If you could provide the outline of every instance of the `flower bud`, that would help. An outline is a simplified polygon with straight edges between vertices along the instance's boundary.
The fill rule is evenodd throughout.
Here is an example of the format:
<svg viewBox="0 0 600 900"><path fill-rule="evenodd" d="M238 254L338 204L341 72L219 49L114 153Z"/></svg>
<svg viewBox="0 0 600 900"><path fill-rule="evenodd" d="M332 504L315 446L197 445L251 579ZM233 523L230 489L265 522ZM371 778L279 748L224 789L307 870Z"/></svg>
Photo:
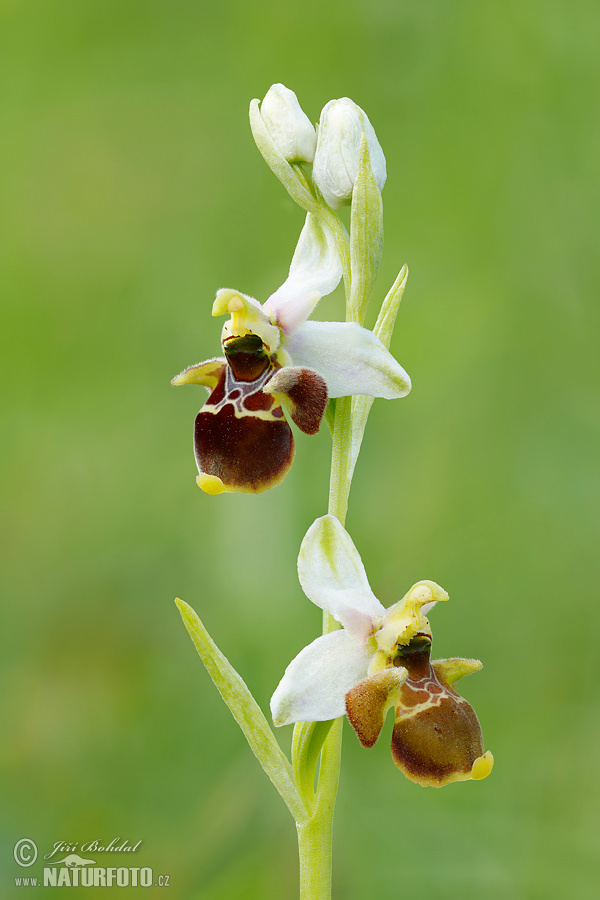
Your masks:
<svg viewBox="0 0 600 900"><path fill-rule="evenodd" d="M273 141L286 160L290 162L312 162L315 153L316 141L316 132L310 121L301 108L294 92L279 83L271 86L262 103L260 109L263 120Z"/></svg>
<svg viewBox="0 0 600 900"><path fill-rule="evenodd" d="M312 175L326 202L334 209L351 201L353 188L358 175L360 142L364 130L367 142L372 170L380 190L384 187L386 176L386 166L384 154L369 119L362 109L348 97L329 101L322 110L318 130L317 148L314 157Z"/></svg>

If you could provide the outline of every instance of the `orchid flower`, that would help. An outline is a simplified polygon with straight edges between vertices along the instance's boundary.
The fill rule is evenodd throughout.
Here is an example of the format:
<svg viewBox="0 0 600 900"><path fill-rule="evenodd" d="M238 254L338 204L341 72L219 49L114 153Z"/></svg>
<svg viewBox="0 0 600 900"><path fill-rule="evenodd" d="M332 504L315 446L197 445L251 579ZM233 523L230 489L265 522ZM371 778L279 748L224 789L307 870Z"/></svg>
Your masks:
<svg viewBox="0 0 600 900"><path fill-rule="evenodd" d="M395 718L392 739L392 754L395 764L412 782L440 787L451 782L485 778L492 770L493 758L490 752L484 753L481 727L472 706L451 687L459 678L483 667L480 661L456 658L430 661L432 634L427 615L437 602L449 599L447 593L433 581L417 582L399 602L386 610L372 592L360 557L348 533L334 516L324 516L312 524L301 546L298 562L299 579L306 596L342 624L343 628L318 637L292 660L273 696L270 704L275 726L302 721L325 721L346 714L363 747L371 747L378 739L387 711L394 706Z"/></svg>
<svg viewBox="0 0 600 900"><path fill-rule="evenodd" d="M303 432L311 435L318 431L328 398L359 394L390 399L403 397L411 390L410 378L375 334L355 323L306 321L321 297L332 292L340 281L342 268L336 243L320 222L309 212L295 251L286 280L262 305L255 299L232 289L219 289L212 311L214 316L230 313L231 317L224 325L221 338L224 355L189 367L173 379L173 385L199 384L209 388L210 396L196 417L194 437L195 456L199 472L196 483L209 494L237 491L259 493L282 482L294 458L294 440L283 409Z"/></svg>
<svg viewBox="0 0 600 900"><path fill-rule="evenodd" d="M280 83L271 86L263 100L260 109L260 113L270 135L282 155L287 161L312 163L314 158L317 138L315 129L307 115L303 111L294 92Z"/></svg>
<svg viewBox="0 0 600 900"><path fill-rule="evenodd" d="M383 188L386 180L386 163L384 154L375 132L365 112L348 97L329 101L323 109L320 117L316 150L314 156L312 176L328 205L334 209L351 202L354 187L358 176L360 155L360 147L362 136L366 138L369 154L370 164L380 192Z"/></svg>

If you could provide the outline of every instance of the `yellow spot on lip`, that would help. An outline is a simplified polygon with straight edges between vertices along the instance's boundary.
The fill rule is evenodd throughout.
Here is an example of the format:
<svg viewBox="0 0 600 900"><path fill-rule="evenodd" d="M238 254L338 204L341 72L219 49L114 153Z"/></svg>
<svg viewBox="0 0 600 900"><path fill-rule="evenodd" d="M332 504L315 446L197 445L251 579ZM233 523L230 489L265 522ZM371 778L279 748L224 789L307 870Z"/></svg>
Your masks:
<svg viewBox="0 0 600 900"><path fill-rule="evenodd" d="M485 754L479 757L474 761L471 772L471 778L474 780L481 780L487 777L492 770L494 762L493 754L488 750Z"/></svg>
<svg viewBox="0 0 600 900"><path fill-rule="evenodd" d="M217 476L202 473L196 477L196 482L203 491L210 495L216 495L224 492L228 492L228 490L220 478Z"/></svg>

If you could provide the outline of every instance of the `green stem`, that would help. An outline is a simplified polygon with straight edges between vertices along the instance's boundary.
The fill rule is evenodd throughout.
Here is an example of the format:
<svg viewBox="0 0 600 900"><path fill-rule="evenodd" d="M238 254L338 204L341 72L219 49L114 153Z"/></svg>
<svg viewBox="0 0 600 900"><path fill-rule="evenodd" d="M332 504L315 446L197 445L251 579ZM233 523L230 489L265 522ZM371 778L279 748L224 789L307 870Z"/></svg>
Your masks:
<svg viewBox="0 0 600 900"><path fill-rule="evenodd" d="M335 720L323 745L314 811L307 824L297 826L300 864L300 900L328 900L331 896L332 848L333 818L340 771L343 718ZM348 475L348 459L352 429L352 415L351 396L336 399L333 433L332 458L328 512L344 524L347 509L350 486ZM323 633L326 634L338 628L339 624L330 614L323 613Z"/></svg>
<svg viewBox="0 0 600 900"><path fill-rule="evenodd" d="M332 455L328 514L335 516L344 526L347 509L350 484L347 476L352 422L352 411L351 396L338 398L336 402L332 441Z"/></svg>
<svg viewBox="0 0 600 900"><path fill-rule="evenodd" d="M338 783L341 757L342 719L336 719L333 724L330 732L323 746L315 812L307 824L297 826L300 868L300 900L327 900L331 897L333 816Z"/></svg>
<svg viewBox="0 0 600 900"><path fill-rule="evenodd" d="M340 772L343 717L334 721L322 747L319 772L312 815L306 824L297 824L300 866L300 900L331 900L333 818ZM344 527L353 470L350 461L353 427L353 412L352 397L348 396L335 399L332 428L332 454L328 510ZM346 298L346 321L363 322L365 304L352 303L352 270L348 235L339 217L322 204L320 214L331 230L337 243L342 265ZM339 624L329 613L323 612L323 635L340 628ZM305 795L313 786L303 784L305 802L309 805L312 798ZM297 733L298 747L304 735Z"/></svg>

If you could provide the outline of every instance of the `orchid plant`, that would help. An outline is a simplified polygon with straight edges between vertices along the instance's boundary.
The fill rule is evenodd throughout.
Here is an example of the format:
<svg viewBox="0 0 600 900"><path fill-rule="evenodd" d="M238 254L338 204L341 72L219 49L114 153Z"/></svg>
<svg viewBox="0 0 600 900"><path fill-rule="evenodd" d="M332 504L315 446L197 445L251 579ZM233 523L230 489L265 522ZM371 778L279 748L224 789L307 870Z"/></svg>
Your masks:
<svg viewBox="0 0 600 900"><path fill-rule="evenodd" d="M174 385L199 384L210 392L195 420L194 445L199 487L208 494L264 491L280 483L293 463L294 441L286 415L306 434L316 434L324 417L332 432L332 459L328 513L310 525L300 549L297 573L306 596L323 610L323 634L299 652L287 668L271 700L274 726L295 725L289 759L245 683L214 643L194 610L179 599L177 604L200 657L258 759L295 819L298 832L301 900L327 900L331 895L331 844L334 807L340 768L342 723L346 715L363 748L376 743L388 712L393 707L392 758L407 778L421 785L440 787L455 781L482 780L492 771L493 757L484 748L481 727L472 706L452 687L460 677L482 668L479 660L456 658L431 661L432 634L427 614L449 595L433 581L420 581L386 610L372 592L360 556L344 526L350 487L372 400L403 398L412 388L408 375L388 350L407 275L405 265L384 299L373 331L364 328L365 313L380 263L383 243L382 192L386 177L385 157L366 113L348 98L328 102L315 130L292 91L276 83L262 100L250 103L250 123L255 141L266 162L307 216L285 282L262 303L230 287L218 291L211 313L229 316L220 335L223 355L190 366L173 379ZM346 295L346 322L308 320L321 298L331 293L342 279ZM336 210L350 204L349 232Z"/></svg>

